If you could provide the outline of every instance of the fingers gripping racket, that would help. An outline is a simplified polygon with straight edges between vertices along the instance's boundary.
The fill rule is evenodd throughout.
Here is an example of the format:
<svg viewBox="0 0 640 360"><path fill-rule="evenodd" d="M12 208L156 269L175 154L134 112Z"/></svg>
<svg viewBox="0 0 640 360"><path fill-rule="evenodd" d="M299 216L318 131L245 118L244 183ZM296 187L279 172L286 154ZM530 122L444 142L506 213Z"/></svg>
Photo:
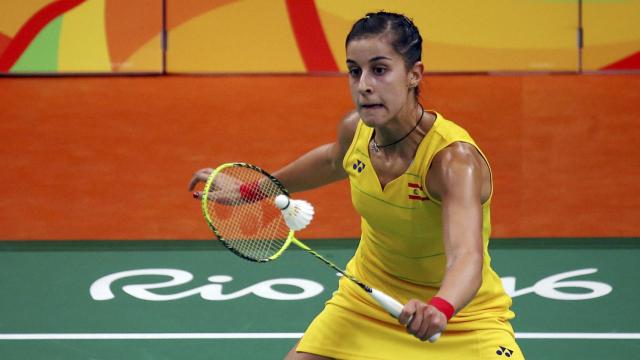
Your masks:
<svg viewBox="0 0 640 360"><path fill-rule="evenodd" d="M356 284L366 292L394 317L398 318L403 308L402 304L384 293L363 283L294 237L294 232L287 223L280 208L275 205L276 199L282 200L282 195L289 196L288 192L277 179L258 167L244 163L228 163L220 166L213 171L207 180L201 195L197 193L194 195L201 198L203 215L208 225L222 243L235 254L245 259L256 262L265 262L277 259L293 243L321 261ZM429 342L434 342L440 337L439 333L430 338Z"/></svg>

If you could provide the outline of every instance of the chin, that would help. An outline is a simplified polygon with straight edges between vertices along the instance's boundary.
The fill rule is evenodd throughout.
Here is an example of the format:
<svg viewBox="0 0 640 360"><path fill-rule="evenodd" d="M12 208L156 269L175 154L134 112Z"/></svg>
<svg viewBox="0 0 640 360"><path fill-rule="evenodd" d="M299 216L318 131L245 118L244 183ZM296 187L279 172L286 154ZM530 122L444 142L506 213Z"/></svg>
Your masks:
<svg viewBox="0 0 640 360"><path fill-rule="evenodd" d="M387 121L386 119L382 117L378 114L372 114L364 112L359 112L359 115L361 119L366 126L375 128L384 125Z"/></svg>
<svg viewBox="0 0 640 360"><path fill-rule="evenodd" d="M374 128L379 126L379 121L374 120L376 119L371 119L368 117L362 116L360 117L362 121L366 126Z"/></svg>

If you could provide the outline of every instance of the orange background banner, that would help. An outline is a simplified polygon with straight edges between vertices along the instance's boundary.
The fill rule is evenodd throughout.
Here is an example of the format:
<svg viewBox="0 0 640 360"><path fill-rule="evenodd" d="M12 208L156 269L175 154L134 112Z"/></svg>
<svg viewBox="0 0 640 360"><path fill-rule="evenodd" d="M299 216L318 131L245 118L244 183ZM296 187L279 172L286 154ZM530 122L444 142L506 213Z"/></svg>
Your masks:
<svg viewBox="0 0 640 360"><path fill-rule="evenodd" d="M210 237L198 205L186 188L194 170L232 161L246 161L273 171L315 146L334 140L339 119L352 108L345 76L235 76L213 77L164 76L160 77L75 78L0 78L0 163L0 239L206 239ZM529 76L427 76L425 82L424 103L467 128L487 155L495 172L495 193L493 211L493 237L619 237L640 235L640 146L640 77L629 75L533 75ZM298 234L303 238L358 237L359 221L351 206L346 182L298 195L317 206L317 218L309 229Z"/></svg>

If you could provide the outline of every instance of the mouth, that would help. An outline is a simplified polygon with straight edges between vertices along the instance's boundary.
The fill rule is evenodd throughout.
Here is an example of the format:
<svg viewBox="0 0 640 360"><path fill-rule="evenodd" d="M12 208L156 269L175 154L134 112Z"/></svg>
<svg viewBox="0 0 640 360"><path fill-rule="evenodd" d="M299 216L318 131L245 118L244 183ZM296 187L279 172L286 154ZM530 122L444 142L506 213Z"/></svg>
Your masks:
<svg viewBox="0 0 640 360"><path fill-rule="evenodd" d="M361 109L376 109L383 108L383 105L381 104L360 104Z"/></svg>

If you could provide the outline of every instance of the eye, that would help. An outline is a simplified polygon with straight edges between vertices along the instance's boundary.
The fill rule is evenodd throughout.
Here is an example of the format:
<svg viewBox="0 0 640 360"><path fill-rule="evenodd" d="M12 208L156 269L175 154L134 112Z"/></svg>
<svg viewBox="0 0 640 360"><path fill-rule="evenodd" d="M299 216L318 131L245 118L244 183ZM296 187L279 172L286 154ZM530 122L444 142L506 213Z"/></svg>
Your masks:
<svg viewBox="0 0 640 360"><path fill-rule="evenodd" d="M348 69L348 72L350 76L356 78L360 76L361 71L359 68L355 67L352 67Z"/></svg>
<svg viewBox="0 0 640 360"><path fill-rule="evenodd" d="M382 66L377 66L373 68L373 73L376 75L382 75L386 72L386 68Z"/></svg>

